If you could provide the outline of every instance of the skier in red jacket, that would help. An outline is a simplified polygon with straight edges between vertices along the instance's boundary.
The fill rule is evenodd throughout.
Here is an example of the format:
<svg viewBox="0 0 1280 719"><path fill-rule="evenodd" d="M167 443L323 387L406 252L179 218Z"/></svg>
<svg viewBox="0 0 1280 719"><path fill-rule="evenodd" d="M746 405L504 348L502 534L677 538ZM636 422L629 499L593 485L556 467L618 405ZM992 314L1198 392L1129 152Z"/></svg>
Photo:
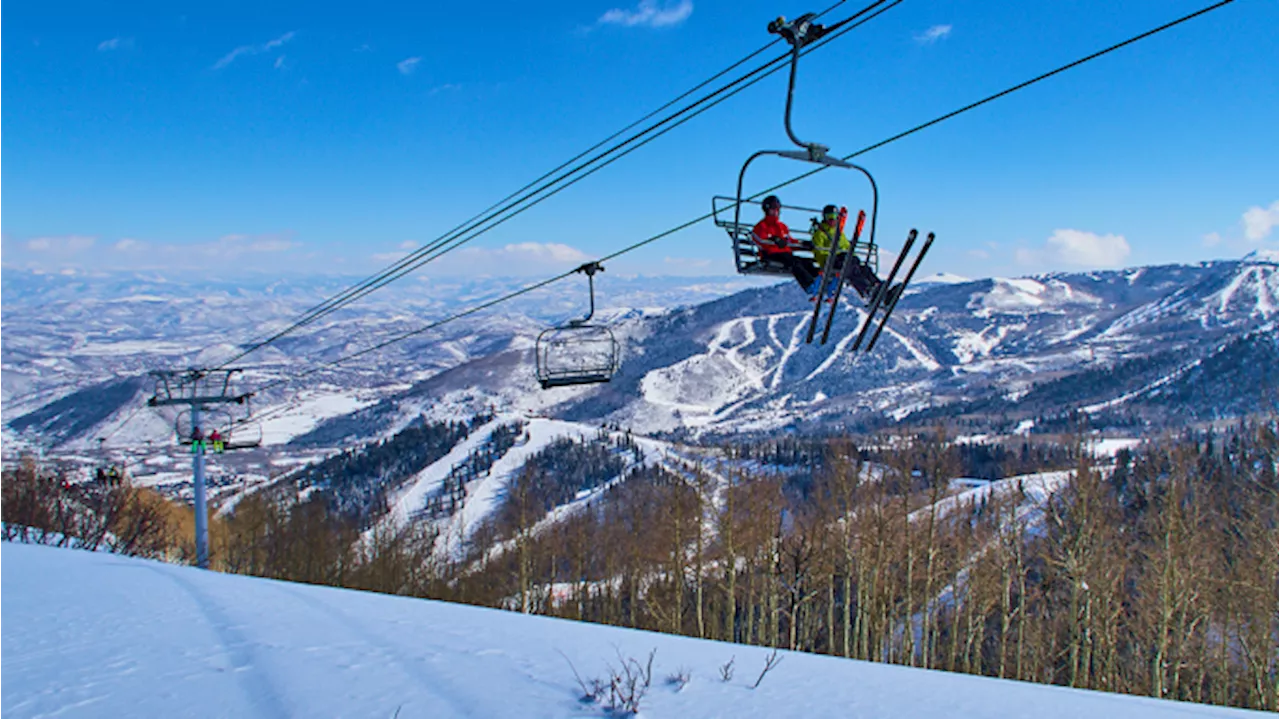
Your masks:
<svg viewBox="0 0 1280 719"><path fill-rule="evenodd" d="M809 258L798 257L793 254L791 244L793 240L786 224L780 220L781 202L777 196L771 195L763 199L762 208L766 216L753 227L752 239L760 248L761 258L776 262L787 268L793 275L804 291L812 298L816 296L817 286L816 278L817 270Z"/></svg>

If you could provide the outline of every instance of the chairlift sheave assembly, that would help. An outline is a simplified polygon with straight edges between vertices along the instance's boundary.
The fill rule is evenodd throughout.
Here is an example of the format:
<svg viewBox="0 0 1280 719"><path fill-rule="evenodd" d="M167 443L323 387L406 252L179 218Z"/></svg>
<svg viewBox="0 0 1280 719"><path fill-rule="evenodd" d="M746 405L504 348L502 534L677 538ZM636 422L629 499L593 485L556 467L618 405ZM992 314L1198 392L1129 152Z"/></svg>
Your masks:
<svg viewBox="0 0 1280 719"><path fill-rule="evenodd" d="M536 372L537 380L543 389L558 387L609 382L617 369L619 361L618 345L612 331L604 325L589 323L594 314L594 273L604 271L604 266L591 261L574 270L587 275L589 291L589 310L585 317L572 320L563 325L545 330L538 335L535 348Z"/></svg>
<svg viewBox="0 0 1280 719"><path fill-rule="evenodd" d="M842 267L836 268L839 232L834 238L824 267L820 267L821 281L806 341L813 342L823 305L833 278L838 274L820 343L827 343L843 285L850 281L856 265L870 271L876 280L862 297L869 310L853 346L854 351L859 349L878 312L882 315L865 351L872 349L908 283L931 246L935 235L930 232L920 251L911 263L903 282L895 287L893 281L914 245L917 230L911 231L887 278L879 281L878 248L876 241L876 226L878 211L878 187L872 174L864 167L830 155L828 147L819 143L802 141L793 131L791 119L798 64L802 49L843 24L827 27L814 22L817 14L809 13L789 22L780 17L768 25L769 33L782 36L791 46L790 70L784 118L787 135L798 150L761 150L748 157L739 174L735 197L716 196L712 199L714 223L729 234L737 271L741 274L791 276L791 268L765 254L753 238L754 222L743 220L743 205L761 205L752 194L743 194L746 172L754 161L767 155L861 173L870 185L872 200L867 239L861 239L864 213L859 212L859 220L850 241L850 249ZM812 226L809 232L792 228L790 250L794 256L813 260ZM822 214L813 208L782 204L782 209Z"/></svg>

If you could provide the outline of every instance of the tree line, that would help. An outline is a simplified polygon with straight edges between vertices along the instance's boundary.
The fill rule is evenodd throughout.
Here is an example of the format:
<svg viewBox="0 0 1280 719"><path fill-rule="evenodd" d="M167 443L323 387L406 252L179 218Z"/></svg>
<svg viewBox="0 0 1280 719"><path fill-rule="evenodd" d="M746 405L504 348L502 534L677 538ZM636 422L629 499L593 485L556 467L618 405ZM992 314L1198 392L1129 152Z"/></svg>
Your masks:
<svg viewBox="0 0 1280 719"><path fill-rule="evenodd" d="M1275 424L1272 420L1215 433L1185 434L1118 455L1115 469L1100 467L1083 440L1065 449L1071 461L1067 470L991 483L962 501L946 500L964 452L938 435L879 442L876 462L835 442L824 472L802 492L781 475L687 476L655 467L639 468L592 506L538 534L520 533L516 550L488 556L484 568L468 572L452 586L448 598L596 622L878 661L1117 692L1270 710L1277 709L1277 497Z"/></svg>

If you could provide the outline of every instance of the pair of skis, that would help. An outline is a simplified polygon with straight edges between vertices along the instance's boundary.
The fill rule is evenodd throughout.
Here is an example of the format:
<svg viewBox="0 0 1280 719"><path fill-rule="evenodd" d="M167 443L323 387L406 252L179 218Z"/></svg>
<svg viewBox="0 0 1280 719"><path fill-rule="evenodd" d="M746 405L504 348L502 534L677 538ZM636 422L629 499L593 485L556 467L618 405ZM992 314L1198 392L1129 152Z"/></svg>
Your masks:
<svg viewBox="0 0 1280 719"><path fill-rule="evenodd" d="M884 313L866 348L866 352L871 352L885 327L889 318L905 291L921 262L933 244L935 237L933 231L928 234L924 244L915 258L901 284L891 299L887 297L893 290L893 280L914 245L918 234L916 229L912 229L888 276L880 285L869 308L867 317L852 347L852 351L858 350L875 317L876 313L883 305Z"/></svg>
<svg viewBox="0 0 1280 719"><path fill-rule="evenodd" d="M839 239L843 234L848 215L847 208L841 207L839 212L825 263L821 273L821 281L818 289L810 325L806 338L806 343L812 343L815 335L821 312L832 278L834 265L839 253ZM831 306L826 319L821 344L827 341L846 276L852 263L847 256L839 277L833 279L836 283L831 300ZM865 223L866 213L860 210L850 247L850 255L857 242Z"/></svg>
<svg viewBox="0 0 1280 719"><path fill-rule="evenodd" d="M890 298L894 280L913 247L918 235L917 230L912 229L887 278L880 284L872 298L866 317L851 350L858 350L875 320L877 312L883 308L883 314L866 347L866 352L871 352L884 329L889 318L923 259L931 247L935 238L934 232L929 233L921 249L912 262L897 292ZM832 271L839 249L839 239L843 232L847 217L847 209L841 208L827 259L824 268L806 341L811 344L815 335L826 293L832 277ZM850 249L836 281L830 308L825 321L820 343L825 344L828 339L843 287L857 259L852 254L865 223L865 212L860 211L851 242Z"/></svg>

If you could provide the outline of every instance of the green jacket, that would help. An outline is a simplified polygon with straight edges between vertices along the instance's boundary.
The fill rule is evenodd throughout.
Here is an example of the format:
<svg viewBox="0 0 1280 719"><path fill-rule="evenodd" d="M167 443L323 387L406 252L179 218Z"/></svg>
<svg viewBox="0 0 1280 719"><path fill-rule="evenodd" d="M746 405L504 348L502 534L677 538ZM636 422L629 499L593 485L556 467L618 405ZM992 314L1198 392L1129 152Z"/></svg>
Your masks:
<svg viewBox="0 0 1280 719"><path fill-rule="evenodd" d="M835 232L835 227L823 222L816 225L811 232L811 239L813 243L815 260L819 269L825 267L832 244L832 236ZM843 232L839 235L837 252L850 252L850 242Z"/></svg>

